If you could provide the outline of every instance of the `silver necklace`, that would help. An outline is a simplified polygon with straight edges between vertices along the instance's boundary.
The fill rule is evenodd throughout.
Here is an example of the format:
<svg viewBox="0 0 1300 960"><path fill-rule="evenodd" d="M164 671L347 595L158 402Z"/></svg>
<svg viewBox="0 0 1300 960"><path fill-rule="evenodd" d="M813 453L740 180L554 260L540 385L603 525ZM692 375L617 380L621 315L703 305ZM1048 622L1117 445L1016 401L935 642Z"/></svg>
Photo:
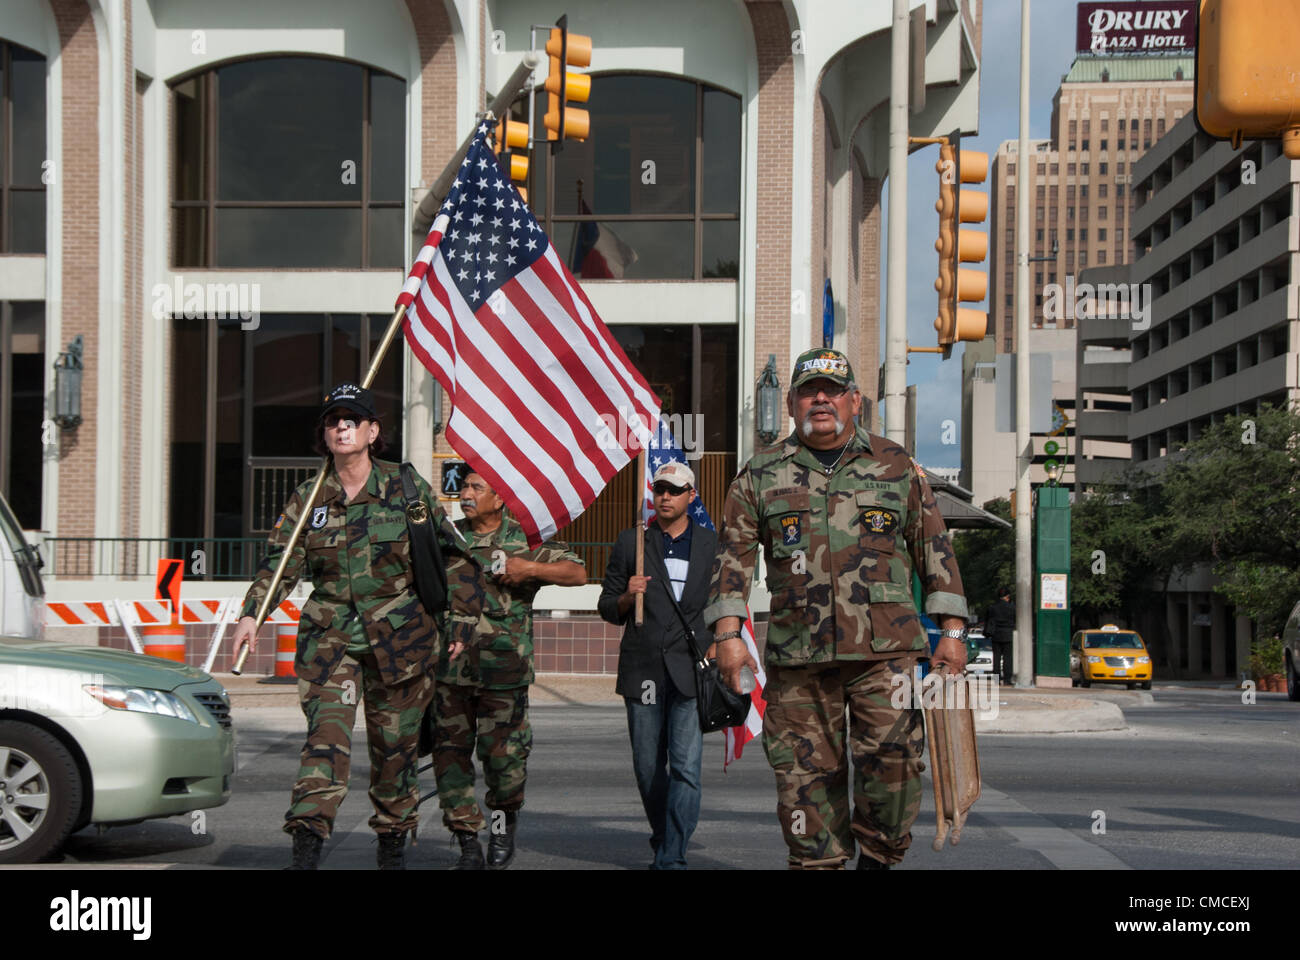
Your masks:
<svg viewBox="0 0 1300 960"><path fill-rule="evenodd" d="M847 449L849 443L846 442L833 464L824 468L826 476L830 477L835 469L838 465Z"/></svg>

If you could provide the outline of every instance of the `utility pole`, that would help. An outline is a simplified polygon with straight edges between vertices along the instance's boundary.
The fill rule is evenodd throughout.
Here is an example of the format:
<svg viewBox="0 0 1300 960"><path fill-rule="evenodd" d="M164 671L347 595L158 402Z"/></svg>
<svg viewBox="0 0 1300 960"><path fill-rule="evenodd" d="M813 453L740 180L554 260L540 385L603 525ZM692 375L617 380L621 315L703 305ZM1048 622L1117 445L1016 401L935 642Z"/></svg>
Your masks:
<svg viewBox="0 0 1300 960"><path fill-rule="evenodd" d="M893 0L891 36L889 129L889 193L886 346L884 377L885 433L889 440L902 444L906 439L906 388L907 340L906 296L907 238L907 185L909 88L910 16L908 0Z"/></svg>
<svg viewBox="0 0 1300 960"><path fill-rule="evenodd" d="M1029 142L1030 12L1030 0L1021 0L1019 108L1019 134L1016 167L1017 220L1016 239L1017 266L1016 289L1016 441L1017 463L1015 526L1016 590L1016 639L1014 649L1015 686L1031 686L1034 680L1033 633L1033 589L1030 468L1032 457L1030 434L1030 372L1029 211L1033 198L1029 185L1030 169Z"/></svg>

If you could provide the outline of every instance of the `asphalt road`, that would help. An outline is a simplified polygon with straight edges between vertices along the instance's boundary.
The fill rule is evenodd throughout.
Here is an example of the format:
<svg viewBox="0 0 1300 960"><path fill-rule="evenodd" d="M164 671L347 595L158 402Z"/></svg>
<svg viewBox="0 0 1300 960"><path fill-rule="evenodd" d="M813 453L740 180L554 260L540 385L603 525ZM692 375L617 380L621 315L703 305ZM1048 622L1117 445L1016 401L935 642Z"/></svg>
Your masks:
<svg viewBox="0 0 1300 960"><path fill-rule="evenodd" d="M929 783L904 869L1177 869L1296 868L1300 861L1300 707L1279 694L1259 694L1257 703L1243 706L1239 691L1156 685L1153 705L1124 707L1129 729L1110 733L982 736L979 745L984 787L959 846L932 852L935 823ZM515 869L643 869L650 860L648 833L633 779L623 709L618 705L584 706L543 704L532 707L535 742ZM235 708L240 760L231 801L198 823L190 816L112 829L101 835L88 828L68 840L64 865L278 868L288 863L289 839L279 830L301 746L302 718L293 708ZM723 775L721 738L706 738L703 813L688 855L694 868L782 869L786 851L776 821L773 779L757 742ZM357 728L351 793L325 849L324 869L373 869L375 846L365 789L368 777L363 730ZM410 869L446 869L458 856L440 823L435 798L425 804L419 844L407 854ZM425 773L421 785L433 789L432 774Z"/></svg>

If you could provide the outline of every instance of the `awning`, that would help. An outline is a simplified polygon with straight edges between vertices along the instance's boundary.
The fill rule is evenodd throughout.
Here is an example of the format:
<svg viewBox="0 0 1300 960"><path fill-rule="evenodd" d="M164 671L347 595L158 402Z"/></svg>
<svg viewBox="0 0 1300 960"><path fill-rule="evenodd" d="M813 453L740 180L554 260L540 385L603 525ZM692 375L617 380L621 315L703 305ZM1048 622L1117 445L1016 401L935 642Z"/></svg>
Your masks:
<svg viewBox="0 0 1300 960"><path fill-rule="evenodd" d="M922 467L947 525L950 529L997 528L1012 529L1012 523L986 511L972 503L973 493L955 483L943 479L929 470Z"/></svg>

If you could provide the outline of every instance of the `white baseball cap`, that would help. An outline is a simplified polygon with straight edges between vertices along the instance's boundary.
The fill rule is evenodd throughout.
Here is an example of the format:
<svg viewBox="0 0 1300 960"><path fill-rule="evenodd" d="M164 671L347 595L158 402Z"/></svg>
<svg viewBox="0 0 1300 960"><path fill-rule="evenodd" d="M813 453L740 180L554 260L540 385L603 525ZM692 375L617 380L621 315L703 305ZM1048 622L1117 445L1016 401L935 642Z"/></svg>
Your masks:
<svg viewBox="0 0 1300 960"><path fill-rule="evenodd" d="M692 470L685 462L670 460L659 467L655 472L651 480L652 485L662 480L677 487L694 488L695 484L695 476Z"/></svg>

